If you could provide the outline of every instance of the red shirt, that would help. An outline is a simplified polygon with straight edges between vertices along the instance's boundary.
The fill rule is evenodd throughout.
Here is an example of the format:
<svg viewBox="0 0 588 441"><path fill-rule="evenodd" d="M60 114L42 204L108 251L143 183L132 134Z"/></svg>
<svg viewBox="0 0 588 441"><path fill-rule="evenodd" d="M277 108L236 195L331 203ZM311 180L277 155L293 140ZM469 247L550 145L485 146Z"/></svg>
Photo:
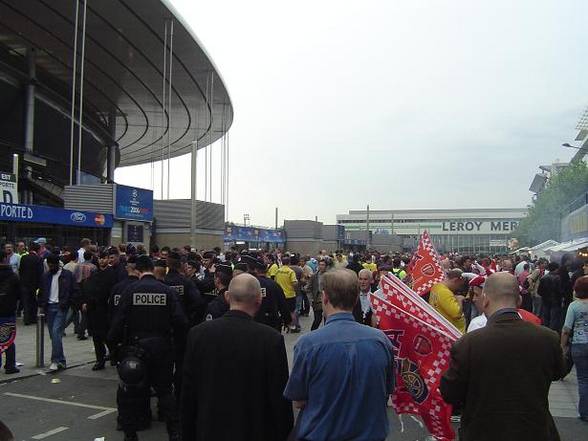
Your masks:
<svg viewBox="0 0 588 441"><path fill-rule="evenodd" d="M518 312L522 319L528 322L530 322L536 325L540 325L542 324L542 320L538 317L532 313L523 309L518 309Z"/></svg>

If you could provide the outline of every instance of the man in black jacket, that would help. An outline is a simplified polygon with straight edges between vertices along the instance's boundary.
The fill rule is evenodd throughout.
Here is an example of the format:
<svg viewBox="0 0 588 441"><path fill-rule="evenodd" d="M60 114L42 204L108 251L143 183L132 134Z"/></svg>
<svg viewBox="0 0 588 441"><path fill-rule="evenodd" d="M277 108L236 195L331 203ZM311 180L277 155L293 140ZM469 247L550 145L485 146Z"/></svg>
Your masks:
<svg viewBox="0 0 588 441"><path fill-rule="evenodd" d="M0 249L0 327L4 328L2 334L2 340L0 340L0 345L6 347L5 352L6 356L5 369L5 374L14 374L19 372L16 366L15 355L16 353L14 341L10 345L6 345L12 338L15 331L15 326L17 303L20 296L20 288L19 279L13 271L11 266L7 261L7 257L5 252ZM2 364L2 357L0 351L0 368Z"/></svg>
<svg viewBox="0 0 588 441"><path fill-rule="evenodd" d="M562 322L562 312L563 294L559 272L559 265L555 262L550 262L547 267L549 273L543 276L540 280L537 292L542 300L541 316L543 324L548 327L557 332L561 332Z"/></svg>
<svg viewBox="0 0 588 441"><path fill-rule="evenodd" d="M96 357L96 363L91 370L99 370L104 369L105 365L106 351L106 338L108 330L108 319L109 305L108 303L111 292L117 280L117 276L112 266L109 266L109 255L105 252L101 252L98 257L98 269L86 280L81 284L82 311L87 312L88 328L92 335Z"/></svg>
<svg viewBox="0 0 588 441"><path fill-rule="evenodd" d="M35 324L37 321L37 291L40 287L41 277L44 271L42 259L37 255L40 247L38 243L32 242L29 247L29 253L21 257L20 263L19 274L21 282L22 292L22 301L24 312L23 319L25 325Z"/></svg>
<svg viewBox="0 0 588 441"><path fill-rule="evenodd" d="M228 291L230 310L218 319L205 322L193 328L189 333L184 366L183 389L181 404L181 420L183 441L227 440L236 441L286 441L293 424L292 404L281 396L288 379L288 365L283 336L268 326L256 323L253 319L262 302L259 280L249 274L241 274L232 279ZM218 382L210 381L212 377L223 379ZM225 417L230 414L230 421Z"/></svg>
<svg viewBox="0 0 588 441"><path fill-rule="evenodd" d="M205 320L212 320L221 317L229 310L229 306L227 298L225 294L233 276L233 270L230 265L220 264L216 266L214 278L217 295L207 306Z"/></svg>

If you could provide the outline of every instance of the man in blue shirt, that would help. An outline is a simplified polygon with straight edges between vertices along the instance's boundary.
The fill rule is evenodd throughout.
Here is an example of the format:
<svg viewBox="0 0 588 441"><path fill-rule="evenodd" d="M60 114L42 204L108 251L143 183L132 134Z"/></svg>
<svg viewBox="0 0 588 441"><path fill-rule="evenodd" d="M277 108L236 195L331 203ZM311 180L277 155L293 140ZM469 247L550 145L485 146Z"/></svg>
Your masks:
<svg viewBox="0 0 588 441"><path fill-rule="evenodd" d="M298 417L296 440L303 441L351 440L356 441L383 441L389 432L386 402L394 387L394 361L392 344L382 331L356 323L352 311L358 299L359 287L356 273L346 269L335 269L326 272L322 277L323 301L323 310L327 319L324 327L301 337L295 346L293 367L284 394L301 411Z"/></svg>

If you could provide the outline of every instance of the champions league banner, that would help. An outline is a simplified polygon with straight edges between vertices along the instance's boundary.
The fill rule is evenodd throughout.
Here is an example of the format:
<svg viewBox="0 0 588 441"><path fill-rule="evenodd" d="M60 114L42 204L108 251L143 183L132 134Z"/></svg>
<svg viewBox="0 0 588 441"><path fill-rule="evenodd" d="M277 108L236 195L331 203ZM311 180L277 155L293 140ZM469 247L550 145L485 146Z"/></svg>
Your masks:
<svg viewBox="0 0 588 441"><path fill-rule="evenodd" d="M1 318L0 316L0 354L4 352L14 341L16 336L16 321L15 317Z"/></svg>
<svg viewBox="0 0 588 441"><path fill-rule="evenodd" d="M453 343L460 335L459 331L428 306L426 302L408 288L396 277L384 277L381 283L381 289L371 297L372 308L379 320L379 328L387 335L394 347L396 372L396 387L392 397L392 406L398 414L406 413L419 415L430 433L439 441L453 441L455 437L450 421L452 407L444 402L439 391L439 387L442 375L449 366L450 350Z"/></svg>

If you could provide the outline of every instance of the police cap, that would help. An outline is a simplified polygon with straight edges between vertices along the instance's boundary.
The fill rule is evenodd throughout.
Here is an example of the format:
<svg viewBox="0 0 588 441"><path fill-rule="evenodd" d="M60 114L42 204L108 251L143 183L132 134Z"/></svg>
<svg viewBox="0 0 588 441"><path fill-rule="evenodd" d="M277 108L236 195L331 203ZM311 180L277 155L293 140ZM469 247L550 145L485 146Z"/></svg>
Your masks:
<svg viewBox="0 0 588 441"><path fill-rule="evenodd" d="M225 264L216 264L215 267L216 272L227 274L227 275L232 276L233 272L233 269L231 265Z"/></svg>
<svg viewBox="0 0 588 441"><path fill-rule="evenodd" d="M214 251L207 251L205 252L204 252L202 257L205 259L214 259L216 257L216 253L215 255Z"/></svg>
<svg viewBox="0 0 588 441"><path fill-rule="evenodd" d="M250 255L242 255L241 258L241 262L242 262L248 265L249 267L259 269L265 269L266 265L261 260L254 257Z"/></svg>
<svg viewBox="0 0 588 441"><path fill-rule="evenodd" d="M243 262L239 262L235 264L234 272L235 271L248 272L249 270L249 268L247 264Z"/></svg>

